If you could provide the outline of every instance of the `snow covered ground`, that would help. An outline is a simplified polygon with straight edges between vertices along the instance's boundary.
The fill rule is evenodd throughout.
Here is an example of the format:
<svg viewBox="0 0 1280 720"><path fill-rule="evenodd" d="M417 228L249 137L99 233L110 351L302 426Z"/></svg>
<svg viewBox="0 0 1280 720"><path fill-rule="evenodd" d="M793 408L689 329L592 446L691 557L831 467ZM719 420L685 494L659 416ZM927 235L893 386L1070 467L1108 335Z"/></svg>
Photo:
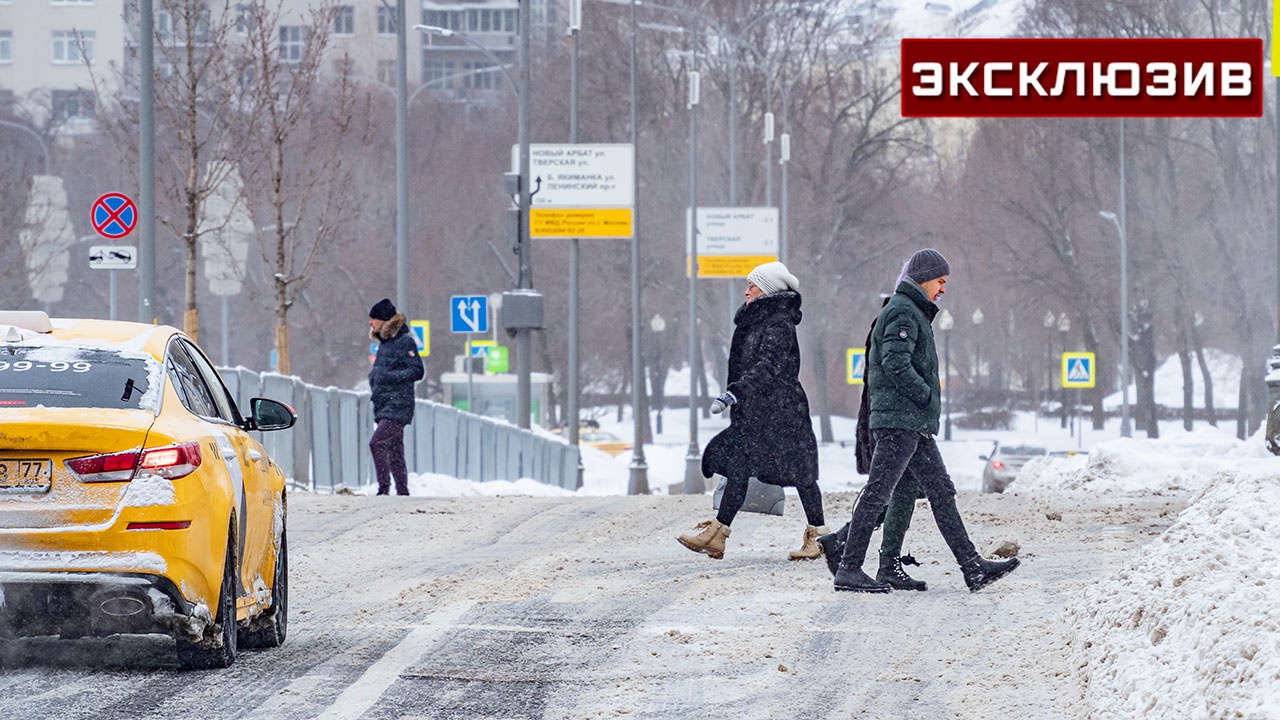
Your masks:
<svg viewBox="0 0 1280 720"><path fill-rule="evenodd" d="M1079 492L1114 497L1186 497L1186 509L1119 573L1100 578L1068 611L1075 640L1071 646L1087 688L1085 702L1093 718L1280 718L1280 460L1267 453L1260 435L1241 442L1225 429L1201 424L1186 433L1176 421L1163 426L1161 439L1120 438L1116 422L1102 431L1062 429L1058 419L1021 414L1010 432L953 430L953 441L940 443L959 491L978 492L983 461L977 457L990 449L993 440L1041 442L1054 450L1081 450L1076 456L1035 459L1028 464L1008 492L1063 500ZM690 413L686 409L663 411L663 431L645 451L650 489L658 495L684 482ZM411 479L411 494L434 496L499 495L573 495L532 481L479 483L426 474ZM578 496L626 495L632 457L630 451L615 458L584 446L584 485ZM855 473L853 447L836 442L820 447L821 486L829 493L859 489L866 478ZM601 427L625 439L631 438L631 417L617 421L616 408L600 413ZM703 421L699 412L699 446L705 444L727 421L716 416ZM852 418L833 418L835 439L851 441L855 432Z"/></svg>

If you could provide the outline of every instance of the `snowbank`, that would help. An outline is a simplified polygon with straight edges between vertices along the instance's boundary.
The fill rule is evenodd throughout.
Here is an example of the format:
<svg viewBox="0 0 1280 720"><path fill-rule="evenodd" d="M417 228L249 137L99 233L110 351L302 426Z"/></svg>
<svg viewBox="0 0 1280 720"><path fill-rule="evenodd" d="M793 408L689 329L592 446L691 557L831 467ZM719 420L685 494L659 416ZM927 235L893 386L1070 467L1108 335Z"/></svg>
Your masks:
<svg viewBox="0 0 1280 720"><path fill-rule="evenodd" d="M1214 474L1170 528L1113 578L1102 578L1069 613L1077 635L1072 647L1086 682L1086 700L1091 718L1197 719L1202 718L1275 718L1280 711L1280 515L1280 467L1275 460L1254 460Z"/></svg>
<svg viewBox="0 0 1280 720"><path fill-rule="evenodd" d="M1215 474L1236 467L1243 458L1269 457L1258 437L1243 442L1219 429L1206 427L1192 432L1176 431L1158 439L1124 438L1098 443L1088 455L1035 457L1025 465L1010 488L1011 492L1032 493L1048 491L1083 491L1106 494L1139 492L1157 494L1201 491Z"/></svg>

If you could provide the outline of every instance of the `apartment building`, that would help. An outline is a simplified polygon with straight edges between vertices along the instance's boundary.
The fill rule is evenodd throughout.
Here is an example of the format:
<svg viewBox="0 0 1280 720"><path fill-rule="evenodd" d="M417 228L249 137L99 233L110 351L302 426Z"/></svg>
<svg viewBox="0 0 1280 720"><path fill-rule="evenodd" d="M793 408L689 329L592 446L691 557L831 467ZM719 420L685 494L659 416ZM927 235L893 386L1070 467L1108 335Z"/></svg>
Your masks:
<svg viewBox="0 0 1280 720"><path fill-rule="evenodd" d="M0 0L0 116L22 114L41 124L52 116L63 129L91 128L94 111L93 81L115 81L113 68L121 68L127 76L137 73L137 0ZM434 35L410 29L408 36L407 75L410 89L432 86L469 101L504 91L503 68L517 63L519 0L410 0L406 5L406 28L419 24L450 30L453 35ZM397 62L395 0L340 0L328 23L330 72L350 72L375 82L393 92ZM307 0L268 0L281 2L284 11L279 33L281 58L299 55L307 40L306 15L315 4ZM531 7L534 33L545 40L564 33L562 0L534 0ZM161 43L165 41L170 23L164 0L154 0L154 16ZM245 5L234 5L234 12L244 12Z"/></svg>
<svg viewBox="0 0 1280 720"><path fill-rule="evenodd" d="M0 0L0 114L11 115L19 102L37 122L42 122L51 114L66 127L73 128L93 118L93 80L87 63L105 72L112 62L121 63L125 49L125 29L122 21L124 0Z"/></svg>

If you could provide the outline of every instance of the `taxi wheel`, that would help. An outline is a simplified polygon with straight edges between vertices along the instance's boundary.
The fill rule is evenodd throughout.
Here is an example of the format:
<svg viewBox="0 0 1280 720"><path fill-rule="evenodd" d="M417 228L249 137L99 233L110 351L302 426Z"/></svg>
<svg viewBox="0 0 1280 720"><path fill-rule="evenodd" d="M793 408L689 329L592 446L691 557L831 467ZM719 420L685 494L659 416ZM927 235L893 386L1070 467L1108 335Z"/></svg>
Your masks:
<svg viewBox="0 0 1280 720"><path fill-rule="evenodd" d="M271 606L256 619L251 627L242 634L241 643L245 648L271 648L281 646L286 639L288 608L288 564L286 531L281 531L280 550L277 554Z"/></svg>
<svg viewBox="0 0 1280 720"><path fill-rule="evenodd" d="M177 640L177 652L180 665L185 669L212 669L229 667L236 659L238 634L236 612L236 566L234 554L235 544L234 534L228 540L217 615L215 619L220 629L220 641L217 647L209 647L207 642L191 642L181 638Z"/></svg>

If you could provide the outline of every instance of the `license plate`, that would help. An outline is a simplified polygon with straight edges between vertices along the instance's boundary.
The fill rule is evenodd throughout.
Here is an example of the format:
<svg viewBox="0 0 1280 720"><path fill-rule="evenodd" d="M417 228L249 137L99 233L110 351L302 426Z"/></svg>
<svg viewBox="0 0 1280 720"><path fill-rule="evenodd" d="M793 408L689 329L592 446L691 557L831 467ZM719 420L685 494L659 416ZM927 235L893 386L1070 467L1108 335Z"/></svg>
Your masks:
<svg viewBox="0 0 1280 720"><path fill-rule="evenodd" d="M36 493L47 492L51 487L53 461L49 459L0 459L0 493Z"/></svg>

